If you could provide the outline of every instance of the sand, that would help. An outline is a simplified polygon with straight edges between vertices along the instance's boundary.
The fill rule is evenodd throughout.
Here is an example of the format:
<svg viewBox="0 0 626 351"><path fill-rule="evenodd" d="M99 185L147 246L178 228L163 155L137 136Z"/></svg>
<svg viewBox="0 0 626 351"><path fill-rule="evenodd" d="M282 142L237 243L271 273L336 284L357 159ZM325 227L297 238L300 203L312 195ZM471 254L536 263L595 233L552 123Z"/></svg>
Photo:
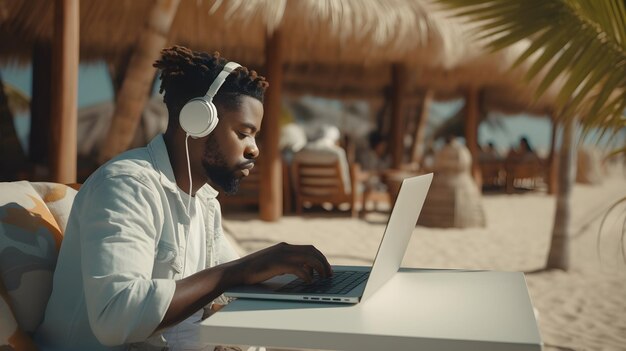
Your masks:
<svg viewBox="0 0 626 351"><path fill-rule="evenodd" d="M570 246L571 268L567 271L556 270L529 273L544 267L550 242L556 204L556 199L542 191L534 191L510 195L502 194L484 194L483 201L487 222L486 228L454 229L439 229L416 226L402 266L429 268L459 268L525 272L530 295L537 313L539 328L546 350L626 350L626 266L619 256L621 227L626 217L626 205L618 208L608 220L599 247L597 242L600 222L610 205L626 195L626 176L622 170L614 170L600 185L576 184L572 192L572 206L573 216ZM297 244L312 244L325 253L332 264L370 264L374 258L387 217L386 213L373 213L362 219L351 219L346 214L313 212L302 217L286 216L276 222L262 222L253 214L230 213L224 210L224 228L243 253L255 251L281 241ZM603 261L598 257L598 247Z"/></svg>

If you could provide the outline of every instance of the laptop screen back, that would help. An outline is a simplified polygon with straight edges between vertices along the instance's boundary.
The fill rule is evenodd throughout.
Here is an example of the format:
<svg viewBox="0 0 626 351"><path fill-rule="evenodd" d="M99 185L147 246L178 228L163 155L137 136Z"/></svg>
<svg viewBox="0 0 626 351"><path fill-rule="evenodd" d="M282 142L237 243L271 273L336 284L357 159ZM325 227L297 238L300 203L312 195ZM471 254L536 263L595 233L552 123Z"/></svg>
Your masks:
<svg viewBox="0 0 626 351"><path fill-rule="evenodd" d="M433 174L431 173L425 175L404 179L389 219L368 279L361 301L370 297L393 276L398 270L404 257L410 238L422 208L432 180Z"/></svg>

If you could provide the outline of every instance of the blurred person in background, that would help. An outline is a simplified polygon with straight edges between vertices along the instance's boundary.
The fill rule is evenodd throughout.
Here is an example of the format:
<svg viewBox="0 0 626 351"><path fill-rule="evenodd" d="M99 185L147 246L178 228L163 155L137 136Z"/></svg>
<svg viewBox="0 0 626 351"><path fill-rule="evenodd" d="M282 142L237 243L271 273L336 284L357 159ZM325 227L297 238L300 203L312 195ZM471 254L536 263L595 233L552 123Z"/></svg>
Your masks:
<svg viewBox="0 0 626 351"><path fill-rule="evenodd" d="M306 134L302 126L294 122L291 122L281 127L280 137L279 142L279 148L281 151L283 161L290 163L293 156L296 153L306 146L307 142Z"/></svg>
<svg viewBox="0 0 626 351"><path fill-rule="evenodd" d="M510 150L507 156L507 160L512 161L529 161L538 160L539 158L530 144L527 137L523 136L519 139L519 143L517 147Z"/></svg>

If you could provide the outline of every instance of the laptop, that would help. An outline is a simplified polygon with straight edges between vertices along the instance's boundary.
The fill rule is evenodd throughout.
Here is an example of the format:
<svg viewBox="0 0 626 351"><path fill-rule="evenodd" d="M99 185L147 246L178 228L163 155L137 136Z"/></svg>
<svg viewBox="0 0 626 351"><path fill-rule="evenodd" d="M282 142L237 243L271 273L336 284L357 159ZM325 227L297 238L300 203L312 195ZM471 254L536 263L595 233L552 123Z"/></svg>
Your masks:
<svg viewBox="0 0 626 351"><path fill-rule="evenodd" d="M396 200L386 226L379 248L372 266L332 266L334 273L332 277L322 279L318 277L311 283L307 283L293 275L289 274L278 276L256 285L234 287L225 292L225 296L240 298L305 301L314 302L353 304L365 300L370 297L392 278L399 268L423 205L432 180L433 173L409 178L403 180Z"/></svg>

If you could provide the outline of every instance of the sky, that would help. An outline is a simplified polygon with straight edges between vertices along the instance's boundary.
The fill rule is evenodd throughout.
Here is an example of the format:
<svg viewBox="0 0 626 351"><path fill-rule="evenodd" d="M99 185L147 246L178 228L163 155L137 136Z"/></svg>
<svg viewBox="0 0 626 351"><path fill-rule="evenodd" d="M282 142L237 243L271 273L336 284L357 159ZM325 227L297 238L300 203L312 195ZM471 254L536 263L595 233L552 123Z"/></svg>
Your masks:
<svg viewBox="0 0 626 351"><path fill-rule="evenodd" d="M546 117L520 114L512 116L506 116L503 120L503 129L494 129L484 122L479 126L478 137L480 145L492 141L498 149L503 151L517 144L520 137L526 136L537 150L547 150L550 144L551 128L549 121ZM90 64L81 64L79 70L78 108L102 102L111 101L113 97L113 91L105 64L100 63ZM3 80L23 91L26 95L30 95L32 82L32 75L30 66L5 65L0 67L0 72ZM464 105L462 100L447 102L436 102L432 104L429 116L433 122L439 123L452 116ZM29 119L26 115L16 117L16 127L18 134L25 144L29 128Z"/></svg>

